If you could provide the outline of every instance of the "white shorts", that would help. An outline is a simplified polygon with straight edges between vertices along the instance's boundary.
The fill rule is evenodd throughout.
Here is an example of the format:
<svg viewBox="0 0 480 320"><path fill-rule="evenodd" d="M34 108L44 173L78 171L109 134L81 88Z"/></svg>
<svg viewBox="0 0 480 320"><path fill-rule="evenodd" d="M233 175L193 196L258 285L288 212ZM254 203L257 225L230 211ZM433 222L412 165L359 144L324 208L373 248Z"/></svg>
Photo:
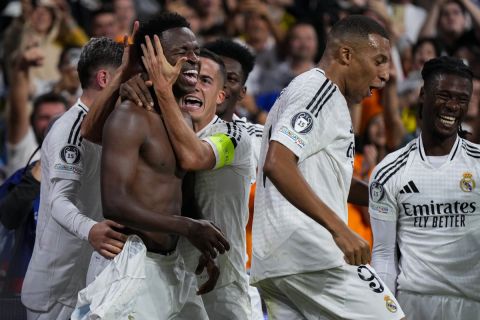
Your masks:
<svg viewBox="0 0 480 320"><path fill-rule="evenodd" d="M262 307L262 304L260 295L257 288L249 285L248 290L249 298L250 296L252 315L252 320L263 320L264 318Z"/></svg>
<svg viewBox="0 0 480 320"><path fill-rule="evenodd" d="M439 296L418 294L405 291L397 291L397 298L409 320L449 320L454 319L469 320L480 319L480 302L464 298L452 296Z"/></svg>
<svg viewBox="0 0 480 320"><path fill-rule="evenodd" d="M251 304L249 295L242 285L241 285L236 281L227 285L217 288L206 294L202 295L202 298L205 308L210 319L248 320L252 319L251 312Z"/></svg>
<svg viewBox="0 0 480 320"><path fill-rule="evenodd" d="M86 283L87 287L91 282L93 282L98 275L102 272L111 260L104 257L96 251L95 250L92 254L88 269L87 275L86 278Z"/></svg>
<svg viewBox="0 0 480 320"><path fill-rule="evenodd" d="M393 295L370 266L356 266L346 265L344 266L315 272L298 274L272 278L262 280L256 284L267 307L269 320L323 319L388 320L398 320L404 318L404 313Z"/></svg>
<svg viewBox="0 0 480 320"><path fill-rule="evenodd" d="M55 302L52 306L48 311L44 312L31 310L27 308L26 311L27 316L27 320L49 320L53 319L60 320L69 320L74 309L74 308L63 304L59 302Z"/></svg>

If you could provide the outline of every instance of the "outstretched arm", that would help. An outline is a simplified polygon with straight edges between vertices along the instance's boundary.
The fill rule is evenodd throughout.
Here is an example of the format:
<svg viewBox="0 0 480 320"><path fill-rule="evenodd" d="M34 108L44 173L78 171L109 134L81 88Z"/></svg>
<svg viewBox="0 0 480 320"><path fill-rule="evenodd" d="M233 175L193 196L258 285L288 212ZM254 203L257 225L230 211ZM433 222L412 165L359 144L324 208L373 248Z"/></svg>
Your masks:
<svg viewBox="0 0 480 320"><path fill-rule="evenodd" d="M175 66L171 66L166 60L158 36L154 36L155 50L149 37L146 37L146 46L143 46L144 52L143 62L153 83L157 97L174 150L180 165L185 171L195 171L215 168L216 158L212 147L207 143L199 139L185 121L173 94L172 87L178 76L181 68L185 60L180 59Z"/></svg>
<svg viewBox="0 0 480 320"><path fill-rule="evenodd" d="M173 233L187 237L201 252L213 257L217 256L214 247L221 253L229 249L229 245L222 234L211 223L201 220L195 220L179 215L165 215L146 208L133 195L134 184L138 183L136 178L140 151L147 136L148 123L144 111L129 102L125 102L115 109L105 124L103 135L102 165L101 170L102 202L105 216L135 229L158 232Z"/></svg>
<svg viewBox="0 0 480 320"><path fill-rule="evenodd" d="M326 228L332 235L335 242L345 255L345 259L347 263L356 265L369 263L370 258L369 245L357 235L350 230L347 226L315 193L299 171L297 163L298 160L294 153L282 144L276 141L271 141L269 147L263 169L263 172L286 199L301 211Z"/></svg>

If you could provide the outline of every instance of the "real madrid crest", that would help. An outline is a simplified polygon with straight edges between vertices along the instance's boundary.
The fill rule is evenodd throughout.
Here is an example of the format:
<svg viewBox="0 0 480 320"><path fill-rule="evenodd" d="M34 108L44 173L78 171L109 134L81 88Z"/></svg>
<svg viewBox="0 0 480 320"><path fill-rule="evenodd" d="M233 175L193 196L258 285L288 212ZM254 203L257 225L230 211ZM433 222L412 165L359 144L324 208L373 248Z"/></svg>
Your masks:
<svg viewBox="0 0 480 320"><path fill-rule="evenodd" d="M81 155L80 151L77 147L72 145L68 145L63 148L60 153L60 156L63 162L71 165L79 163Z"/></svg>
<svg viewBox="0 0 480 320"><path fill-rule="evenodd" d="M385 294L384 299L386 303L386 306L387 310L393 313L395 313L398 309L396 304L394 300L392 299L387 295L386 296Z"/></svg>
<svg viewBox="0 0 480 320"><path fill-rule="evenodd" d="M371 199L375 202L382 200L385 194L385 191L383 185L376 181L373 181L370 186L370 195Z"/></svg>
<svg viewBox="0 0 480 320"><path fill-rule="evenodd" d="M464 172L463 174L463 178L460 181L460 187L462 191L467 192L472 192L476 185L475 180L473 180L473 176L472 174L468 172Z"/></svg>

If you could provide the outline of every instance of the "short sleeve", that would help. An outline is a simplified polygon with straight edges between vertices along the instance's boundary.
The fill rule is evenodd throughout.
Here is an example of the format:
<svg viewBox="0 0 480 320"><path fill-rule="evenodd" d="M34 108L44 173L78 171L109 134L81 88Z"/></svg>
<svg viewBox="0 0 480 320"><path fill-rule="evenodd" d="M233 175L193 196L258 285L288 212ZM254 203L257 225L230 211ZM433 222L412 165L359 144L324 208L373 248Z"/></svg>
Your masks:
<svg viewBox="0 0 480 320"><path fill-rule="evenodd" d="M303 159L323 149L333 141L335 135L333 126L335 125L331 119L334 100L334 94L338 89L333 83L324 77L320 80L316 77L298 77L287 87L279 98L279 102L278 118L272 126L272 132L270 140L274 140L279 142L291 150L299 159Z"/></svg>
<svg viewBox="0 0 480 320"><path fill-rule="evenodd" d="M393 189L393 184L392 179L383 184L374 179L380 167L377 167L372 174L369 184L369 212L372 217L381 220L392 221L396 221L398 216L398 208Z"/></svg>
<svg viewBox="0 0 480 320"><path fill-rule="evenodd" d="M231 122L212 125L214 126L210 129L207 137L202 138L202 140L207 142L213 149L216 159L216 163L214 169L218 169L227 166L241 167L250 168L251 164L251 147L250 138L243 128Z"/></svg>

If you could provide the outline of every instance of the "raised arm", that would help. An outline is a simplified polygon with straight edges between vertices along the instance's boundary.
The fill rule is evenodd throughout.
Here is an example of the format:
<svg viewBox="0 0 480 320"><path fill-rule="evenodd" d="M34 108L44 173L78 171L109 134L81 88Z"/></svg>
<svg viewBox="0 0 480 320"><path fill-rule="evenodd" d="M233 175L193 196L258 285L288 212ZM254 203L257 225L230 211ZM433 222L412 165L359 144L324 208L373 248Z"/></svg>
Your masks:
<svg viewBox="0 0 480 320"><path fill-rule="evenodd" d="M105 124L103 132L103 144L101 174L102 200L104 216L133 228L146 231L173 233L187 237L201 252L210 256L216 257L215 247L221 254L230 248L228 243L220 232L209 222L202 220L195 220L179 215L165 215L146 208L134 197L132 191L135 185L140 151L147 136L148 123L143 110L127 101L115 109Z"/></svg>
<svg viewBox="0 0 480 320"><path fill-rule="evenodd" d="M419 33L419 34L418 38L433 37L437 36L437 27L440 14L440 10L442 6L446 1L444 0L435 0L430 8L430 10L428 10L428 14L424 23Z"/></svg>
<svg viewBox="0 0 480 320"><path fill-rule="evenodd" d="M174 150L181 168L187 171L195 171L215 168L216 158L212 147L207 143L199 139L193 131L187 124L177 103L173 94L172 87L178 76L181 68L186 58L178 60L176 66L171 66L163 55L163 51L158 36L154 35L155 50L149 37L146 37L146 46L143 46L144 56L143 61L154 87L156 94Z"/></svg>
<svg viewBox="0 0 480 320"><path fill-rule="evenodd" d="M269 147L265 162L263 169L264 173L287 200L304 213L323 226L331 233L335 242L344 253L347 263L356 265L369 263L370 259L369 245L357 235L350 230L347 226L315 193L299 171L297 163L298 160L294 153L277 141L271 141Z"/></svg>
<svg viewBox="0 0 480 320"><path fill-rule="evenodd" d="M27 45L25 50L19 52L17 57L14 59L13 68L11 69L10 80L11 85L9 99L9 107L7 121L7 142L13 145L18 144L26 135L30 126L30 114L28 106L29 94L29 71L30 67L38 66L42 65L44 59L44 55L37 43L31 42L27 44Z"/></svg>

